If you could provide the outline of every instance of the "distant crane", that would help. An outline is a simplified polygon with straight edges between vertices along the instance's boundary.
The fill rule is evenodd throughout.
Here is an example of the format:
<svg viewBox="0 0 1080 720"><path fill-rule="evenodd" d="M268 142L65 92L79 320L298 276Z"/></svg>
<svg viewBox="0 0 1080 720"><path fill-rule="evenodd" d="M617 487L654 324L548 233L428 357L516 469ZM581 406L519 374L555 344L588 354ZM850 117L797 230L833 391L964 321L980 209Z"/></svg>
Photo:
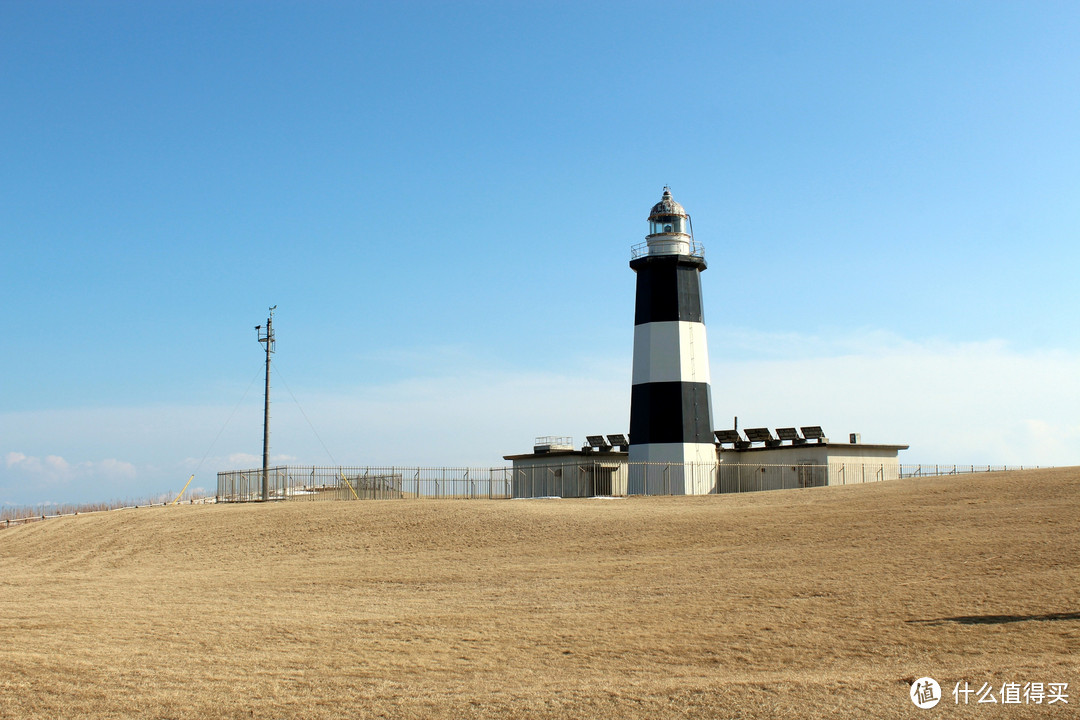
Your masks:
<svg viewBox="0 0 1080 720"><path fill-rule="evenodd" d="M269 308L269 315L264 329L262 325L256 325L258 342L265 345L266 358L265 363L264 421L263 440L263 451L261 501L269 501L269 444L270 392L271 356L275 351L275 337L272 323L274 311L278 305Z"/></svg>

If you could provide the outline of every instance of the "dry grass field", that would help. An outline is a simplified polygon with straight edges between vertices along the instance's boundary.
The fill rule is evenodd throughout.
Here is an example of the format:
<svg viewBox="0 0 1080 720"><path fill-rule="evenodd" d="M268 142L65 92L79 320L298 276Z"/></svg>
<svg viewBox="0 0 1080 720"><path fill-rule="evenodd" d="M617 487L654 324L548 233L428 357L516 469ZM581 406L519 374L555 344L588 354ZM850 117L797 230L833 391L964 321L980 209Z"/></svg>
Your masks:
<svg viewBox="0 0 1080 720"><path fill-rule="evenodd" d="M1080 695L1080 469L1070 468L712 497L502 501L368 501L135 509L53 520L0 531L0 718L470 718L1077 717ZM983 682L1069 682L1069 705L955 705L950 691L963 679L977 689ZM939 680L946 698L933 710L918 710L907 697L910 680L927 674Z"/></svg>

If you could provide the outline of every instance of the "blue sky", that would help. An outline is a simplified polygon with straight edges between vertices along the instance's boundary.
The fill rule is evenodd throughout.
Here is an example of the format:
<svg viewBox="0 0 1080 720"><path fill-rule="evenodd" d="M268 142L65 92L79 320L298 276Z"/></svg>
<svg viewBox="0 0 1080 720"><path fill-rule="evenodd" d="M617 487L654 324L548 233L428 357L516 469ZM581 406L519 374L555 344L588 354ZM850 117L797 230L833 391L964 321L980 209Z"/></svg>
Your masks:
<svg viewBox="0 0 1080 720"><path fill-rule="evenodd" d="M534 435L625 431L628 421L634 287L628 252L646 233L645 217L666 183L691 214L710 266L703 276L717 427L822 424L834 437L858 430L866 441L910 443L904 462L1080 464L1080 292L1074 279L1080 263L1080 8L1074 3L346 3L7 3L0 4L0 334L0 503L93 500L178 490L191 472L209 490L219 469L258 465L261 449L261 355L254 328L277 303L272 454L278 462L499 465L503 454L527 450Z"/></svg>

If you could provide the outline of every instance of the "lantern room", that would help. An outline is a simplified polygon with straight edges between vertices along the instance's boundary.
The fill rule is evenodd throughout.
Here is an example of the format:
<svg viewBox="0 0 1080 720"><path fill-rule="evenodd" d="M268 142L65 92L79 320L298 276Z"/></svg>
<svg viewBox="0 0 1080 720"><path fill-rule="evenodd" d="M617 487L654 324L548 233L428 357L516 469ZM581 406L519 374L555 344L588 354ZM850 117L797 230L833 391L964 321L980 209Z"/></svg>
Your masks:
<svg viewBox="0 0 1080 720"><path fill-rule="evenodd" d="M632 257L667 255L686 255L698 257L704 255L698 245L694 242L690 217L681 204L674 200L669 188L665 186L661 200L653 206L648 217L649 233L645 238L646 242L632 248Z"/></svg>
<svg viewBox="0 0 1080 720"><path fill-rule="evenodd" d="M665 186L661 201L652 207L649 217L649 238L655 235L690 234L689 217L682 205L674 200L668 187Z"/></svg>

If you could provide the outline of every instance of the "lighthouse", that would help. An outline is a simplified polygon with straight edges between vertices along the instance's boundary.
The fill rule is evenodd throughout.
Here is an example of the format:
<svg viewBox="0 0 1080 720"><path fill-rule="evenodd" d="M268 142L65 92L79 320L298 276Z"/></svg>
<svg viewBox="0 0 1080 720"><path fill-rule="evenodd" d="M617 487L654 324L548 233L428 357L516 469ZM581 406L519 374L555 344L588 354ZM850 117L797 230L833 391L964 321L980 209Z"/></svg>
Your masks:
<svg viewBox="0 0 1080 720"><path fill-rule="evenodd" d="M636 296L629 447L628 493L703 494L713 490L717 457L712 430L710 375L701 290L700 273L706 269L703 247L694 240L690 216L665 186L661 200L653 206L648 217L649 231L644 242L632 247L630 266L636 274Z"/></svg>

